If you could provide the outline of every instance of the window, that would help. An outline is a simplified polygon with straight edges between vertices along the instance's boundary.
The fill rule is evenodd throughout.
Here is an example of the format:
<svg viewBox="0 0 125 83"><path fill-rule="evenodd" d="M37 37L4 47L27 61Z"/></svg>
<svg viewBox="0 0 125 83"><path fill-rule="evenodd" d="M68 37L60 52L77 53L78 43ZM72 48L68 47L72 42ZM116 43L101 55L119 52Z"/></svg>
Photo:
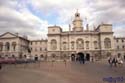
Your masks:
<svg viewBox="0 0 125 83"><path fill-rule="evenodd" d="M0 51L4 50L3 49L3 44L4 43L0 42Z"/></svg>
<svg viewBox="0 0 125 83"><path fill-rule="evenodd" d="M37 48L35 48L35 51L37 51Z"/></svg>
<svg viewBox="0 0 125 83"><path fill-rule="evenodd" d="M40 51L42 51L42 48L40 48Z"/></svg>
<svg viewBox="0 0 125 83"><path fill-rule="evenodd" d="M75 42L73 40L71 43L71 48L73 51L74 47Z"/></svg>
<svg viewBox="0 0 125 83"><path fill-rule="evenodd" d="M45 48L45 51L47 51L47 48Z"/></svg>
<svg viewBox="0 0 125 83"><path fill-rule="evenodd" d="M89 49L89 41L86 41L86 49Z"/></svg>
<svg viewBox="0 0 125 83"><path fill-rule="evenodd" d="M119 46L117 46L117 49L119 49Z"/></svg>
<svg viewBox="0 0 125 83"><path fill-rule="evenodd" d="M81 39L77 39L76 44L77 42L77 49L84 49L84 41Z"/></svg>
<svg viewBox="0 0 125 83"><path fill-rule="evenodd" d="M111 40L109 38L105 38L104 42L105 48L111 48Z"/></svg>
<svg viewBox="0 0 125 83"><path fill-rule="evenodd" d="M122 39L122 42L124 42L124 39Z"/></svg>
<svg viewBox="0 0 125 83"><path fill-rule="evenodd" d="M116 38L116 42L119 42L118 38L117 40Z"/></svg>
<svg viewBox="0 0 125 83"><path fill-rule="evenodd" d="M16 49L16 42L12 42L12 47L14 52Z"/></svg>
<svg viewBox="0 0 125 83"><path fill-rule="evenodd" d="M40 58L43 58L44 57L42 53L40 56Z"/></svg>
<svg viewBox="0 0 125 83"><path fill-rule="evenodd" d="M8 42L6 42L5 47L6 51L9 51L10 49L10 43Z"/></svg>
<svg viewBox="0 0 125 83"><path fill-rule="evenodd" d="M66 50L67 48L67 43L65 42L63 42L63 50Z"/></svg>
<svg viewBox="0 0 125 83"><path fill-rule="evenodd" d="M125 47L123 44L122 48L124 49Z"/></svg>
<svg viewBox="0 0 125 83"><path fill-rule="evenodd" d="M94 41L94 48L97 49L98 49L98 46L97 41Z"/></svg>
<svg viewBox="0 0 125 83"><path fill-rule="evenodd" d="M52 39L51 42L51 48L52 50L56 50L57 48L57 41L54 39Z"/></svg>

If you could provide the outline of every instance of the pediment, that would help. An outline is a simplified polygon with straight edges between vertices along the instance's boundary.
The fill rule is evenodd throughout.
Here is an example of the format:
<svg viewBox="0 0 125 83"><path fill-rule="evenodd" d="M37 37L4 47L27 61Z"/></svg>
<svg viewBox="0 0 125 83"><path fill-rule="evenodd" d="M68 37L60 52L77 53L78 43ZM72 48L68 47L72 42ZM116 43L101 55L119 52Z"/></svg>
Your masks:
<svg viewBox="0 0 125 83"><path fill-rule="evenodd" d="M0 38L9 38L18 37L18 36L9 32L7 32L5 33L1 35L0 34Z"/></svg>

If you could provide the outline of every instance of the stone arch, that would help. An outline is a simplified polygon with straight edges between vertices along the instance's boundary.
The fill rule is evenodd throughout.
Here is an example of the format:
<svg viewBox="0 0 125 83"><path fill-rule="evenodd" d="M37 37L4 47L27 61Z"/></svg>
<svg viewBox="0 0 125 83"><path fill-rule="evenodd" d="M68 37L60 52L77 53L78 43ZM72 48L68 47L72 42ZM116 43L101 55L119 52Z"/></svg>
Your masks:
<svg viewBox="0 0 125 83"><path fill-rule="evenodd" d="M10 49L10 44L11 43L7 42L5 44L6 51L9 51Z"/></svg>
<svg viewBox="0 0 125 83"><path fill-rule="evenodd" d="M17 46L16 42L12 42L12 47L14 52L16 49L16 44Z"/></svg>
<svg viewBox="0 0 125 83"><path fill-rule="evenodd" d="M35 57L35 61L38 61L38 55L36 53Z"/></svg>

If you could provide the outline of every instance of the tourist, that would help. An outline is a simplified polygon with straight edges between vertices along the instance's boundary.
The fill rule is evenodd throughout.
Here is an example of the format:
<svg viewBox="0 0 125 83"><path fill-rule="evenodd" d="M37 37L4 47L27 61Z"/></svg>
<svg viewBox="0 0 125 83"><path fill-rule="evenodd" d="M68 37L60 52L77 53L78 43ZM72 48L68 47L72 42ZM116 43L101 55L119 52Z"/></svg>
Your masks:
<svg viewBox="0 0 125 83"><path fill-rule="evenodd" d="M113 66L113 63L116 68L117 66L117 58L115 56L112 60L111 66Z"/></svg>
<svg viewBox="0 0 125 83"><path fill-rule="evenodd" d="M108 57L108 62L110 65L111 67L112 65L112 57L110 57L112 56Z"/></svg>

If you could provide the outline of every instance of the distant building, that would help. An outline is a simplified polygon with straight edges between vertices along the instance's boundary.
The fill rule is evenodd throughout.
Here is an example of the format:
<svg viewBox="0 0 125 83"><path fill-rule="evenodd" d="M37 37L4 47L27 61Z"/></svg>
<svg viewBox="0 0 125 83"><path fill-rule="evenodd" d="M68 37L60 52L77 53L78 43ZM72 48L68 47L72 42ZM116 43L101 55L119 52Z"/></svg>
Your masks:
<svg viewBox="0 0 125 83"><path fill-rule="evenodd" d="M7 32L1 35L0 36L0 56L3 57L15 57L16 58L17 57L22 58L26 58L27 55L29 55L28 48L29 50L29 42L30 42L25 36L25 38L20 36L17 34L13 34L9 32Z"/></svg>
<svg viewBox="0 0 125 83"><path fill-rule="evenodd" d="M125 56L125 37L114 37L115 43L115 47L116 55L123 56Z"/></svg>
<svg viewBox="0 0 125 83"><path fill-rule="evenodd" d="M37 57L35 58L39 60L42 59L46 56L47 56L47 40L34 40L30 41L30 42L29 46L31 50L31 55L35 57Z"/></svg>

